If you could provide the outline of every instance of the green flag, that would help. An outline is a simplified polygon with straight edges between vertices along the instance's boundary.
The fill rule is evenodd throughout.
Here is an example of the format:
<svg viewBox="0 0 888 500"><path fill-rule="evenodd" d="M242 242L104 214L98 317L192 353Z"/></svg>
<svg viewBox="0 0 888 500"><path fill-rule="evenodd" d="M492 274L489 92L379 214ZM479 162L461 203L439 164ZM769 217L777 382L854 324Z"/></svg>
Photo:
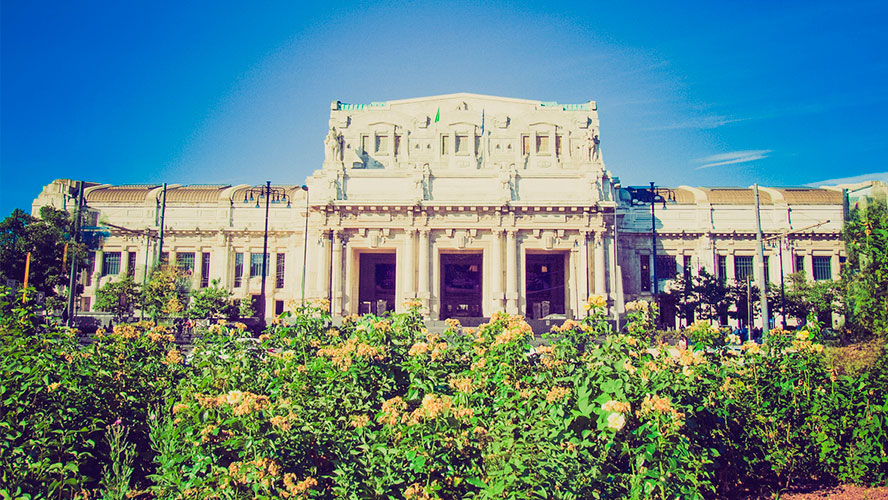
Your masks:
<svg viewBox="0 0 888 500"><path fill-rule="evenodd" d="M438 107L437 110L434 122L436 123L439 122L440 118L440 107Z"/></svg>

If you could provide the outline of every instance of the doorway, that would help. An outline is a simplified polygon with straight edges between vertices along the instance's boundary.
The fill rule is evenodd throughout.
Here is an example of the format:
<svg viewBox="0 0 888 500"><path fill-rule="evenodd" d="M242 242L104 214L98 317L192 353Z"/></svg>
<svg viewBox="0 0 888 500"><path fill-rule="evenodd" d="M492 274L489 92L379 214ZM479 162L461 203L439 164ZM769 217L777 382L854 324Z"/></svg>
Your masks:
<svg viewBox="0 0 888 500"><path fill-rule="evenodd" d="M394 309L396 288L396 253L359 253L359 286L358 297L360 314L374 314L381 315Z"/></svg>
<svg viewBox="0 0 888 500"><path fill-rule="evenodd" d="M471 254L441 254L441 319L456 317L482 317L482 263L483 259L481 253L473 253Z"/></svg>
<svg viewBox="0 0 888 500"><path fill-rule="evenodd" d="M566 253L556 253L527 254L525 267L526 299L526 316L531 319L540 319L552 314L565 314L565 298L566 290L565 263Z"/></svg>

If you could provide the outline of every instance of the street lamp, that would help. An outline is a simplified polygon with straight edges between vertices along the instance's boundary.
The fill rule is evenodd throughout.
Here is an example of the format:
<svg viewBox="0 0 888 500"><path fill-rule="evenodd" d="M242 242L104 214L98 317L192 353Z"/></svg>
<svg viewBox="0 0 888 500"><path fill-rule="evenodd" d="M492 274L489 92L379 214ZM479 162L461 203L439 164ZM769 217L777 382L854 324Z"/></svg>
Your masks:
<svg viewBox="0 0 888 500"><path fill-rule="evenodd" d="M271 203L278 203L287 202L287 207L290 208L290 199L283 188L272 188L270 181L266 181L266 186L255 186L246 190L244 196L244 204L255 200L256 204L256 208L260 208L260 200L264 198L265 202L265 221L263 243L263 252L261 278L260 303L262 318L263 322L266 314L266 299L265 292L266 288L267 266L267 260L268 254L267 249L269 209Z"/></svg>
<svg viewBox="0 0 888 500"><path fill-rule="evenodd" d="M653 288L652 292L654 301L658 301L659 287L657 269L657 241L655 211L655 204L662 203L663 209L666 209L666 201L675 202L675 195L672 189L660 187L656 186L654 182L650 182L650 187L631 187L627 188L632 198L633 205L650 204L651 208L651 245L652 259L653 281Z"/></svg>

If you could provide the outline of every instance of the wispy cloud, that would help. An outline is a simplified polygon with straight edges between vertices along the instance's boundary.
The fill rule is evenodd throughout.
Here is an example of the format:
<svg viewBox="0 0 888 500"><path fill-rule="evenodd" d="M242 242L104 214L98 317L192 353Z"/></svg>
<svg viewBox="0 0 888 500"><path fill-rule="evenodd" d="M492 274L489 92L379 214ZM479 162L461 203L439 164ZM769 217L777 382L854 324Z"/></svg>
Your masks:
<svg viewBox="0 0 888 500"><path fill-rule="evenodd" d="M888 172L882 172L880 173L873 173L847 177L824 180L805 184L805 186L814 187L818 187L826 185L851 184L854 184L871 180L884 182L888 183Z"/></svg>
<svg viewBox="0 0 888 500"><path fill-rule="evenodd" d="M718 128L729 124L748 120L750 118L735 118L719 115L706 115L704 116L696 117L680 122L671 123L647 128L643 130L650 131L664 131L690 129L703 130L708 130Z"/></svg>
<svg viewBox="0 0 888 500"><path fill-rule="evenodd" d="M696 167L697 170L719 166L734 164L745 163L762 159L767 158L771 150L744 150L718 154L695 160L700 166Z"/></svg>

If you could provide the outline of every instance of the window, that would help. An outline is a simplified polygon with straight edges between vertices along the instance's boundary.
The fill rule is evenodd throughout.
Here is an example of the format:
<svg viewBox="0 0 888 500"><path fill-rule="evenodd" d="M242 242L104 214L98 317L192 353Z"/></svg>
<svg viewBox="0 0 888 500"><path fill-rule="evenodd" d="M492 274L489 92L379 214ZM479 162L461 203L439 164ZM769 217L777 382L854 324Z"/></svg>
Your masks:
<svg viewBox="0 0 888 500"><path fill-rule="evenodd" d="M84 286L91 286L96 265L96 252L89 252L86 264L84 270L85 273Z"/></svg>
<svg viewBox="0 0 888 500"><path fill-rule="evenodd" d="M283 288L285 281L285 253L277 253L276 258L276 273L275 288Z"/></svg>
<svg viewBox="0 0 888 500"><path fill-rule="evenodd" d="M526 156L530 154L530 137L527 135L522 135L522 146L521 155Z"/></svg>
<svg viewBox="0 0 888 500"><path fill-rule="evenodd" d="M441 138L441 155L449 155L450 153L450 136L448 135L443 135Z"/></svg>
<svg viewBox="0 0 888 500"><path fill-rule="evenodd" d="M683 275L685 279L690 279L692 272L692 259L690 255L684 255L683 258Z"/></svg>
<svg viewBox="0 0 888 500"><path fill-rule="evenodd" d="M263 262L263 254L250 254L250 278L261 276L262 272Z"/></svg>
<svg viewBox="0 0 888 500"><path fill-rule="evenodd" d="M765 255L767 256L764 256L764 280L766 284L770 283L769 264L769 256Z"/></svg>
<svg viewBox="0 0 888 500"><path fill-rule="evenodd" d="M795 272L804 272L804 255L796 255L795 258Z"/></svg>
<svg viewBox="0 0 888 500"><path fill-rule="evenodd" d="M194 271L195 265L195 252L183 252L181 253L177 253L176 258L176 264L179 269L186 272L191 273Z"/></svg>
<svg viewBox="0 0 888 500"><path fill-rule="evenodd" d="M284 301L280 300L276 300L275 303L275 315L279 316L280 315L284 312Z"/></svg>
<svg viewBox="0 0 888 500"><path fill-rule="evenodd" d="M640 292L651 291L650 259L650 255L640 255Z"/></svg>
<svg viewBox="0 0 888 500"><path fill-rule="evenodd" d="M375 135L375 152L379 154L386 154L389 150L388 135Z"/></svg>
<svg viewBox="0 0 888 500"><path fill-rule="evenodd" d="M367 135L362 135L361 138L361 145L360 145L362 152L366 152L369 151L369 136Z"/></svg>
<svg viewBox="0 0 888 500"><path fill-rule="evenodd" d="M831 262L831 256L812 256L813 273L813 277L815 281L829 280L832 279Z"/></svg>
<svg viewBox="0 0 888 500"><path fill-rule="evenodd" d="M204 252L206 253L202 253L201 273L201 277L200 286L204 288L209 286L210 259L210 253Z"/></svg>
<svg viewBox="0 0 888 500"><path fill-rule="evenodd" d="M167 252L161 252L160 256L160 260L161 264L165 264L169 262L169 253Z"/></svg>
<svg viewBox="0 0 888 500"><path fill-rule="evenodd" d="M739 281L745 280L748 277L753 278L753 256L735 256L734 263L735 279Z"/></svg>
<svg viewBox="0 0 888 500"><path fill-rule="evenodd" d="M657 255L657 280L671 279L675 278L677 271L676 257L672 255Z"/></svg>
<svg viewBox="0 0 888 500"><path fill-rule="evenodd" d="M394 138L394 146L393 153L395 156L399 155L400 151L401 140L402 136L400 135L395 135Z"/></svg>
<svg viewBox="0 0 888 500"><path fill-rule="evenodd" d="M536 135L536 154L549 154L549 135Z"/></svg>
<svg viewBox="0 0 888 500"><path fill-rule="evenodd" d="M136 261L136 252L128 252L127 257L127 271L126 276L133 277L135 273Z"/></svg>
<svg viewBox="0 0 888 500"><path fill-rule="evenodd" d="M561 135L556 135L555 138L555 153L558 157L562 155L562 150L563 136Z"/></svg>
<svg viewBox="0 0 888 500"><path fill-rule="evenodd" d="M717 255L717 264L718 268L717 270L718 274L717 276L720 282L724 283L727 278L727 269L726 260L727 260L725 255Z"/></svg>
<svg viewBox="0 0 888 500"><path fill-rule="evenodd" d="M102 276L115 275L119 274L120 270L121 252L106 252L103 257L102 270Z"/></svg>
<svg viewBox="0 0 888 500"><path fill-rule="evenodd" d="M91 298L89 297L82 297L81 300L81 311L85 312L89 312L90 311L91 303Z"/></svg>
<svg viewBox="0 0 888 500"><path fill-rule="evenodd" d="M469 144L467 135L455 135L455 153L458 155L469 155Z"/></svg>
<svg viewBox="0 0 888 500"><path fill-rule="evenodd" d="M244 261L243 257L244 253L236 253L235 256L234 282L234 287L238 288L242 286L243 272Z"/></svg>

